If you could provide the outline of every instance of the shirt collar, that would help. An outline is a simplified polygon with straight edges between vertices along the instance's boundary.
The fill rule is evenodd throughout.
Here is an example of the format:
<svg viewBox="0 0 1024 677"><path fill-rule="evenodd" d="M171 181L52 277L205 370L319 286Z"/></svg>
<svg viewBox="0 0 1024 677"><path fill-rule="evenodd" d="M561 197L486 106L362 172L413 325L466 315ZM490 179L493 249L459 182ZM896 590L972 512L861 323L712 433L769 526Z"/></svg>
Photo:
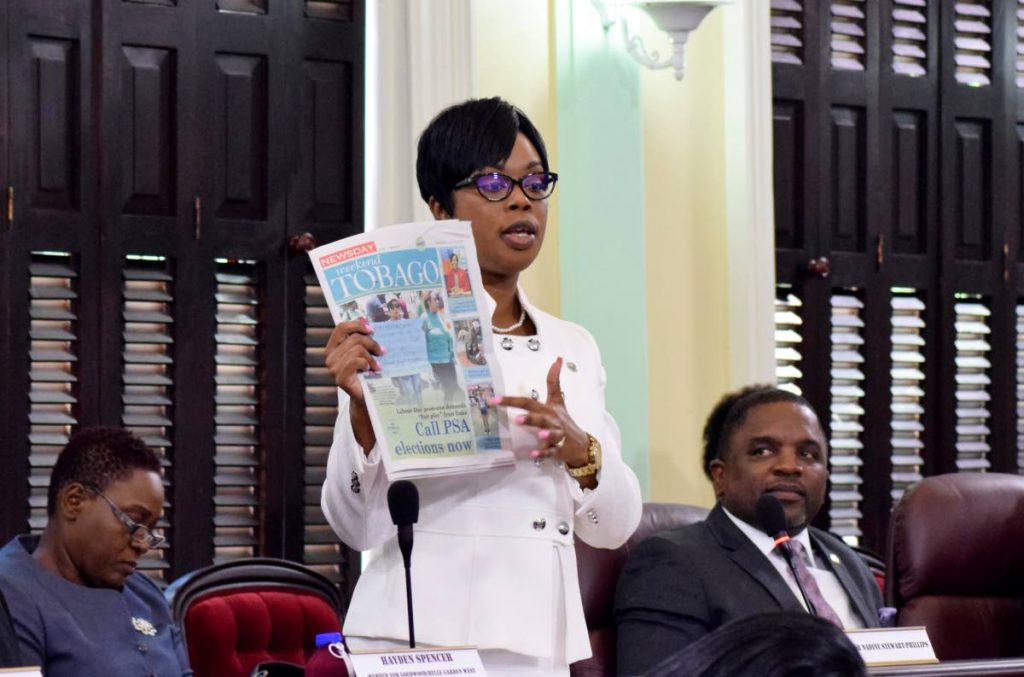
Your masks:
<svg viewBox="0 0 1024 677"><path fill-rule="evenodd" d="M738 518L722 505L723 511L728 517L755 546L763 554L767 556L772 553L776 546L773 538L769 536L758 528ZM808 529L804 528L800 532L790 537L802 543L808 555L812 552Z"/></svg>

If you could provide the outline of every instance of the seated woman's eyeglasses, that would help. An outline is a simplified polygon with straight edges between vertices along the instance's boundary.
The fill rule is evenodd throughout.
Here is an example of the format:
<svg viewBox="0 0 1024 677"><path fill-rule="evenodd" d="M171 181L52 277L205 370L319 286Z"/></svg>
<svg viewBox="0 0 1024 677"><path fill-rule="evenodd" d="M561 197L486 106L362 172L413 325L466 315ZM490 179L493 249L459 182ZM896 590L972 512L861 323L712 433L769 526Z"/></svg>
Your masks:
<svg viewBox="0 0 1024 677"><path fill-rule="evenodd" d="M123 523L128 530L129 538L138 545L150 548L157 548L165 542L165 537L136 522L120 509L94 485L83 485L104 500L109 506L116 518Z"/></svg>
<svg viewBox="0 0 1024 677"><path fill-rule="evenodd" d="M532 200L544 200L552 194L558 177L557 173L549 172L529 173L518 180L501 173L493 172L473 175L455 184L454 189L475 185L480 195L489 201L502 201L510 196L515 185L519 185L526 197Z"/></svg>

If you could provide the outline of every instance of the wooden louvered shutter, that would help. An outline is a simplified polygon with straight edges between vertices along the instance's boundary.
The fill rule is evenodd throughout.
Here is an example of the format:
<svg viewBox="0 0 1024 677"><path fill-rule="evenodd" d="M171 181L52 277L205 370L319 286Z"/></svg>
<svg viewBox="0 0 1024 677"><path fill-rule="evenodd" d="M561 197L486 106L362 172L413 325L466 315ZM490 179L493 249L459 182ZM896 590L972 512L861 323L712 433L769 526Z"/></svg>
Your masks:
<svg viewBox="0 0 1024 677"><path fill-rule="evenodd" d="M1024 298L1021 233L1024 174L1024 84L1020 80L1024 14L1020 0L958 0L954 2L832 0L800 6L798 31L790 3L773 2L773 19L790 26L795 37L774 41L773 70L777 271L777 346L779 381L804 393L820 412L833 448L829 519L821 520L847 538L883 550L890 507L915 480L936 472L1018 471L1024 452L1019 370L997 368L1020 358L1017 308ZM792 60L782 45L799 43L804 57Z"/></svg>
<svg viewBox="0 0 1024 677"><path fill-rule="evenodd" d="M802 35L803 23L803 10L800 0L771 0L771 31L772 61L800 65L803 61L803 40Z"/></svg>
<svg viewBox="0 0 1024 677"><path fill-rule="evenodd" d="M302 561L334 580L342 580L354 574L352 557L348 558L336 535L328 524L320 506L321 489L326 476L327 459L333 439L333 433L337 410L337 389L331 376L324 363L323 349L334 325L316 277L311 272L303 278L306 286L305 301L305 322L303 446L304 450L303 505L304 546Z"/></svg>
<svg viewBox="0 0 1024 677"><path fill-rule="evenodd" d="M0 487L6 508L0 512L0 538L41 528L45 524L47 480L57 453L76 424L97 419L99 407L99 328L101 324L96 250L92 242L96 229L94 182L96 134L89 122L93 101L92 30L88 8L78 2L8 2L0 10L0 53L4 58L0 70L6 84L0 98L0 172L4 202L0 235L0 363L4 377L0 393Z"/></svg>
<svg viewBox="0 0 1024 677"><path fill-rule="evenodd" d="M170 560L170 550L174 542L174 488L171 483L173 458L173 436L174 422L172 415L175 393L172 367L174 358L174 279L167 260L163 257L130 255L124 258L122 298L123 341L122 364L122 424L136 433L160 455L164 470L165 492L164 516L158 526L163 529L167 542L161 549L152 551L140 562L140 567L156 578L164 579Z"/></svg>
<svg viewBox="0 0 1024 677"><path fill-rule="evenodd" d="M30 512L29 525L32 532L38 533L45 527L48 479L59 451L67 441L67 430L78 423L77 373L78 279L72 256L59 252L37 252L32 254L30 266L29 308L30 366L29 415Z"/></svg>
<svg viewBox="0 0 1024 677"><path fill-rule="evenodd" d="M13 0L0 8L0 71L21 94L13 100L0 90L0 195L14 194L12 219L0 212L0 366L10 377L0 382L0 461L12 472L0 473L0 487L10 508L0 512L0 540L45 525L46 488L55 455L76 427L99 423L126 426L142 436L162 457L166 495L163 527L169 543L143 559L143 568L161 583L215 561L254 555L285 557L319 567L348 590L358 574L358 557L339 544L319 512L318 496L337 403L321 357L330 316L309 305L308 262L302 249L314 241L327 242L361 230L363 2L347 1L214 0L207 3L105 0L98 2ZM312 235L293 248L291 237L306 232Z"/></svg>
<svg viewBox="0 0 1024 677"><path fill-rule="evenodd" d="M264 463L261 430L261 380L267 365L261 364L260 287L255 262L218 260L216 271L215 393L214 510L214 563L263 554L261 527L263 492L261 488Z"/></svg>

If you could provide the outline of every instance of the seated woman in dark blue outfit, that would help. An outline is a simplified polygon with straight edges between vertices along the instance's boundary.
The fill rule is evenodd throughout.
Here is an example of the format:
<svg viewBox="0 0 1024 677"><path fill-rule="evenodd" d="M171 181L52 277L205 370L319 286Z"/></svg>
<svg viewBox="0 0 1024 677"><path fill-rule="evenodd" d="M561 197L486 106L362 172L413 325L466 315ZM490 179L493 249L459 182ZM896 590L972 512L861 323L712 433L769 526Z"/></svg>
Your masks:
<svg viewBox="0 0 1024 677"><path fill-rule="evenodd" d="M1 591L0 593L0 668L15 667L22 666L15 633L11 622L6 600Z"/></svg>
<svg viewBox="0 0 1024 677"><path fill-rule="evenodd" d="M60 454L50 479L47 508L49 521L41 537L19 536L0 549L0 588L7 599L23 663L41 666L47 677L139 675L178 677L192 675L179 632L158 586L136 570L139 558L164 540L153 528L162 513L164 495L159 461L153 451L130 432L116 428L90 428L75 434Z"/></svg>

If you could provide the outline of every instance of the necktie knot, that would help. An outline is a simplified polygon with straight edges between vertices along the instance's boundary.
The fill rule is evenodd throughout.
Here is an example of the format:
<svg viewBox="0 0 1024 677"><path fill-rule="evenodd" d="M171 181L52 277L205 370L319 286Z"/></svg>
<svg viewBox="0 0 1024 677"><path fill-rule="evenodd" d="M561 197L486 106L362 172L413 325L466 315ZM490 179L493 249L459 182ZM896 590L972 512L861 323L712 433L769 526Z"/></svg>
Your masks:
<svg viewBox="0 0 1024 677"><path fill-rule="evenodd" d="M809 554L801 541L793 539L788 542L790 546L792 553L796 556L806 565L812 564Z"/></svg>

